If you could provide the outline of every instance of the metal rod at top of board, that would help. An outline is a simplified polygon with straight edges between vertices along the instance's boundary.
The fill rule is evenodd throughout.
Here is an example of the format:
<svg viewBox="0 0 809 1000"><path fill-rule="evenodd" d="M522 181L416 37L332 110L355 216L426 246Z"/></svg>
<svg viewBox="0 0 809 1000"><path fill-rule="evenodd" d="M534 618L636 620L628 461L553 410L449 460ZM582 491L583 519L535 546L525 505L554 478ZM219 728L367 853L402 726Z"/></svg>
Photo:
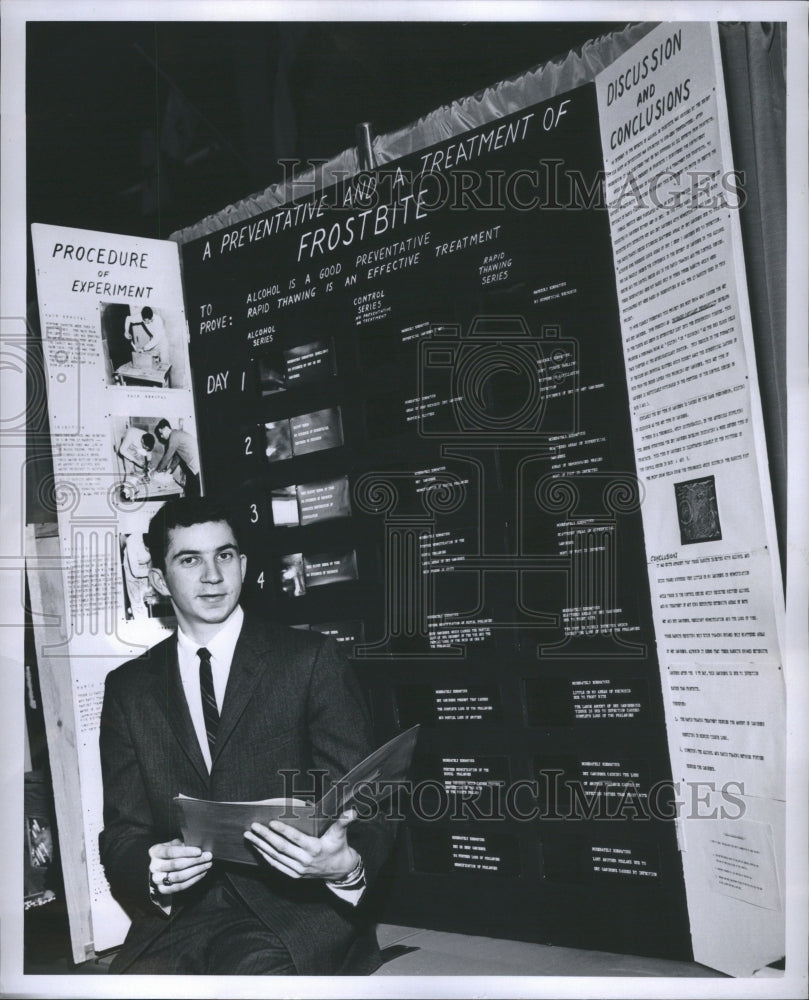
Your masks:
<svg viewBox="0 0 809 1000"><path fill-rule="evenodd" d="M366 171L375 169L377 165L373 149L373 130L370 122L362 122L356 125L355 130L357 145L357 157L360 171Z"/></svg>

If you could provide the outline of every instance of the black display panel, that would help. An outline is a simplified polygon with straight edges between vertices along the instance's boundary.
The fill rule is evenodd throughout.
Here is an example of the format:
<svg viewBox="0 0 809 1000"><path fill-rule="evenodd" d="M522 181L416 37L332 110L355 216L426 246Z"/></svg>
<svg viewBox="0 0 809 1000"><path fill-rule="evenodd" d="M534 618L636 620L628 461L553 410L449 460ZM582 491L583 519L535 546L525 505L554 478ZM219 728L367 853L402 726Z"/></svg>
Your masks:
<svg viewBox="0 0 809 1000"><path fill-rule="evenodd" d="M563 883L591 885L596 884L619 886L644 892L651 891L660 886L664 878L659 849L654 843L629 841L617 842L612 837L610 843L580 841L564 843L552 840L543 845L544 876L547 880Z"/></svg>
<svg viewBox="0 0 809 1000"><path fill-rule="evenodd" d="M456 804L499 785L537 782L537 769L564 758L569 779L588 789L609 769L625 774L610 803L636 778L645 802L656 783L670 779L607 212L600 197L602 162L594 87L585 86L321 191L300 183L295 201L183 245L182 251L205 492L232 503L244 527L248 600L269 615L334 636L351 656L368 692L379 740L420 721L419 779L434 783ZM688 927L673 822L651 824L648 851L623 856L591 852L604 841L596 833L569 855L557 846L560 820L545 816L547 800L524 784L538 810L484 824L414 826L401 843L385 918L448 929L473 929L473 908L489 918L476 931L611 949L620 941L642 940L644 953L689 958ZM684 538L716 535L707 484L685 482L677 497ZM643 881L645 891L621 896L622 935L616 935L609 894ZM453 836L479 837L494 867L465 868L476 841L452 841ZM443 889L425 913L422 880L440 875ZM467 895L471 874L486 882L473 903Z"/></svg>
<svg viewBox="0 0 809 1000"><path fill-rule="evenodd" d="M487 724L502 722L502 710L500 692L496 685L481 684L461 687L436 688L430 685L397 685L394 690L398 718L401 728L408 728L414 724L439 725L466 723L473 724Z"/></svg>
<svg viewBox="0 0 809 1000"><path fill-rule="evenodd" d="M515 876L521 873L518 844L514 837L499 833L438 830L419 828L410 830L413 869L418 872L440 875L502 876Z"/></svg>
<svg viewBox="0 0 809 1000"><path fill-rule="evenodd" d="M525 680L526 700L526 713L528 724L535 726L568 726L596 722L636 722L644 720L649 711L648 683L645 678L630 677L624 678L613 675L593 678L569 678L551 677L533 678Z"/></svg>

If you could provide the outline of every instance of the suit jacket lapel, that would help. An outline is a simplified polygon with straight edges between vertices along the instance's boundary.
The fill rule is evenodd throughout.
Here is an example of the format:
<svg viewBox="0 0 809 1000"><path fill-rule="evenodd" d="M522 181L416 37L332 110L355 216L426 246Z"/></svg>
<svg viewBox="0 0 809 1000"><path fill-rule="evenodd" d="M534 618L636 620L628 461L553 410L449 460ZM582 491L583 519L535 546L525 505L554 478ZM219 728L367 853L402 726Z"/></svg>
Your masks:
<svg viewBox="0 0 809 1000"><path fill-rule="evenodd" d="M170 727L184 752L206 785L209 781L209 773L200 748L188 707L180 676L177 655L177 641L175 635L153 648L151 655L155 663L155 681L153 693L160 710L166 717Z"/></svg>
<svg viewBox="0 0 809 1000"><path fill-rule="evenodd" d="M247 614L234 653L222 708L213 758L214 763L232 734L237 723L254 693L265 669L267 656L271 648L264 630L259 624L254 624Z"/></svg>

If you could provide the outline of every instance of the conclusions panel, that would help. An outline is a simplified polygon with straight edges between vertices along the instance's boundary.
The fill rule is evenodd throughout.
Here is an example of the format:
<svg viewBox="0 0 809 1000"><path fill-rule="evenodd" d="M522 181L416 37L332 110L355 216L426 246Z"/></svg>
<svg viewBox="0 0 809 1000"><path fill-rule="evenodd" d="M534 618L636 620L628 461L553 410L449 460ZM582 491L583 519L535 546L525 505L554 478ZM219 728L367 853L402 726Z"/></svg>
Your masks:
<svg viewBox="0 0 809 1000"><path fill-rule="evenodd" d="M204 491L232 503L243 526L248 561L247 600L288 624L332 634L353 658L367 687L380 739L419 721L422 733L386 917L403 923L682 958L690 953L657 662L623 356L595 93L588 85L326 189L306 188L288 205L237 223L182 247Z"/></svg>

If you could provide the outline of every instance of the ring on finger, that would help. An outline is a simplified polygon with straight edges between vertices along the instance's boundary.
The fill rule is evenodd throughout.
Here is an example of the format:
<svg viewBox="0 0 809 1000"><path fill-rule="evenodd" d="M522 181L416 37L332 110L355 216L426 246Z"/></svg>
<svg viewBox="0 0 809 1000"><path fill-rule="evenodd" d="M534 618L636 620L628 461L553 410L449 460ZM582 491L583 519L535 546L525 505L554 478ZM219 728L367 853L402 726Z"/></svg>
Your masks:
<svg viewBox="0 0 809 1000"><path fill-rule="evenodd" d="M170 878L170 874L166 873L162 881L164 886L169 886L172 884Z"/></svg>

